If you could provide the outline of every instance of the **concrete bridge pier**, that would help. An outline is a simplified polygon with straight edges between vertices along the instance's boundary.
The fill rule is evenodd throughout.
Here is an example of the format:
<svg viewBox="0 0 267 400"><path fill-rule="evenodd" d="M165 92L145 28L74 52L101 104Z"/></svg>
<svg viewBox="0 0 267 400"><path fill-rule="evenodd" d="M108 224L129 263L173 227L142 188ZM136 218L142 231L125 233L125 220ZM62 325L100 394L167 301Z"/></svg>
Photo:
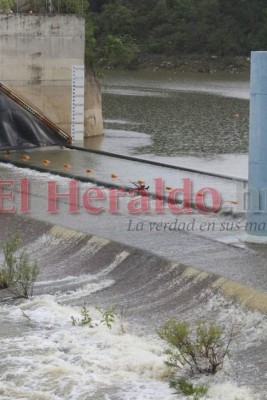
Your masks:
<svg viewBox="0 0 267 400"><path fill-rule="evenodd" d="M257 51L252 53L251 63L250 110L249 145L249 171L248 194L247 227L247 237L245 241L259 243L267 243L267 51Z"/></svg>

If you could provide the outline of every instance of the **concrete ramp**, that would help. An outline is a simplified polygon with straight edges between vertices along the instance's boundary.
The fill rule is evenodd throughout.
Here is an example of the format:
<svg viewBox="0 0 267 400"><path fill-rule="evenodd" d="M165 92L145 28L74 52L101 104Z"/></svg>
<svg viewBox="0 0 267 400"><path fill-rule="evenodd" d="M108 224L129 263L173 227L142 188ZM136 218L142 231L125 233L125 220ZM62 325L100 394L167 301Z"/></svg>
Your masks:
<svg viewBox="0 0 267 400"><path fill-rule="evenodd" d="M31 148L45 146L70 144L71 140L68 134L67 134L28 103L13 92L0 82L0 150L10 150Z"/></svg>

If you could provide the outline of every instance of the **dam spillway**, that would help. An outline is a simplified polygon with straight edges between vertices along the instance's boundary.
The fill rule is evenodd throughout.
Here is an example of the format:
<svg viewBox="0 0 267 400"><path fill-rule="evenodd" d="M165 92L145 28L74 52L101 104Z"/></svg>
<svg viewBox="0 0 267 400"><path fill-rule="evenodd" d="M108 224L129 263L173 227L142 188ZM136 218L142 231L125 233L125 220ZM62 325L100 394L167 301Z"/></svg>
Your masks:
<svg viewBox="0 0 267 400"><path fill-rule="evenodd" d="M0 234L1 244L13 233L20 232L22 249L29 251L32 257L38 260L41 270L33 300L12 302L7 292L1 292L0 325L1 360L0 365L1 394L5 400L23 396L27 398L29 387L34 398L43 398L44 391L51 399L55 395L60 399L102 399L106 396L111 399L124 399L127 393L140 400L146 392L146 399L172 400L176 398L165 382L161 343L153 338L153 333L165 319L175 316L192 321L197 318L215 317L225 323L233 320L241 325L238 342L232 349L231 365L227 365L227 378L223 378L221 383L212 383L213 397L228 394L229 400L240 394L245 399L257 399L254 389L238 388L231 384L232 379L255 388L259 392L265 393L266 338L264 334L266 323L263 317L250 302L252 298L259 304L264 300L264 294L230 282L233 299L225 297L223 282L219 276L198 271L178 262L172 262L147 252L92 235L24 217L0 214L0 221L7 229ZM103 327L92 328L71 326L71 316L78 317L80 308L85 304L94 316L94 305L105 307L117 303L126 308L126 334L119 333L119 326L115 325L110 333ZM261 366L256 375L248 368L237 376L231 366L252 364ZM20 365L20 378L24 376L23 383L14 376L11 383L9 379ZM234 299L242 292L239 302L247 304L248 309L243 308ZM38 378L38 388L32 388L33 381ZM29 369L29 365L34 365L34 375Z"/></svg>

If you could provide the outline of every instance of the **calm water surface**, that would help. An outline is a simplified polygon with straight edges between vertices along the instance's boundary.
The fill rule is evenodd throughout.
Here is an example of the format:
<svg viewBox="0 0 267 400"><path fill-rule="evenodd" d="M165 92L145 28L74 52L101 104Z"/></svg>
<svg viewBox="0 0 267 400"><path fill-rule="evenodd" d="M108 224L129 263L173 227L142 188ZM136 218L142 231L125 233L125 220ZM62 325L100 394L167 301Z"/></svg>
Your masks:
<svg viewBox="0 0 267 400"><path fill-rule="evenodd" d="M236 161L241 162L240 175L246 175L246 170L248 143L249 97L249 84L248 77L227 75L219 75L184 73L176 73L172 71L156 72L151 71L119 72L112 71L107 74L106 83L103 87L103 109L105 121L105 136L88 140L86 146L101 149L153 159L164 159L168 162L179 163L201 168L224 170L226 164L231 166L229 173L233 170L233 165Z"/></svg>

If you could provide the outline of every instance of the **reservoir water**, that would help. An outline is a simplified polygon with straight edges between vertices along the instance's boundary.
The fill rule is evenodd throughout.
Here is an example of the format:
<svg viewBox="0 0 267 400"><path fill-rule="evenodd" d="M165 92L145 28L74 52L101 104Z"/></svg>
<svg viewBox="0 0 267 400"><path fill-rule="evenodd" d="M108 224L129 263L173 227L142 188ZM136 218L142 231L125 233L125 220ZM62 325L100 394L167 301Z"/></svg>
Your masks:
<svg viewBox="0 0 267 400"><path fill-rule="evenodd" d="M87 147L133 155L155 160L161 160L178 165L188 166L243 176L247 174L248 128L249 106L249 77L237 76L232 76L228 74L203 74L149 71L111 72L106 73L106 78L103 84L103 109L105 121L105 136L87 139L86 143Z"/></svg>

